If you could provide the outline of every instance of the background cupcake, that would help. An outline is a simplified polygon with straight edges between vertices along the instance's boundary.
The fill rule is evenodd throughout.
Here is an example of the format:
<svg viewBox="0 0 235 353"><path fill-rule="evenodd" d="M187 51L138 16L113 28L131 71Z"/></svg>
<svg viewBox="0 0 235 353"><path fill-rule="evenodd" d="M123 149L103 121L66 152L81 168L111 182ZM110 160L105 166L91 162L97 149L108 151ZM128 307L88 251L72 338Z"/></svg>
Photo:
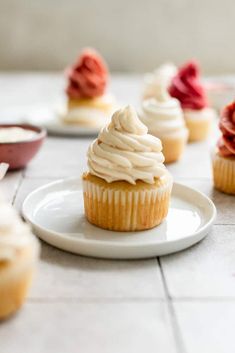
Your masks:
<svg viewBox="0 0 235 353"><path fill-rule="evenodd" d="M194 61L190 61L181 68L173 79L169 88L169 92L171 96L177 98L180 102L183 110L187 128L189 129L189 141L198 141L206 139L211 129L212 123L215 116L215 111L208 106L208 101L206 95L205 90L200 80L200 76L198 64Z"/></svg>
<svg viewBox="0 0 235 353"><path fill-rule="evenodd" d="M214 184L216 189L229 194L235 194L235 101L224 108L222 112L220 121L219 125L222 135L217 144L216 150L214 152L212 156Z"/></svg>
<svg viewBox="0 0 235 353"><path fill-rule="evenodd" d="M112 95L106 93L109 76L107 65L103 59L94 49L89 48L83 50L74 65L67 70L67 79L68 79L66 91L67 97L67 107L65 112L61 116L64 123L95 127L99 127L104 126L108 118L114 109L115 101Z"/></svg>
<svg viewBox="0 0 235 353"><path fill-rule="evenodd" d="M163 164L164 158L161 152L162 148L161 141L157 138L148 134L147 127L142 124L133 108L129 106L125 108L117 111L113 114L112 119L109 125L102 129L98 137L90 146L88 152L88 162L89 172L83 175L84 201L86 218L92 223L102 228L119 231L132 231L148 229L160 224L167 215L172 184L172 179L170 175Z"/></svg>
<svg viewBox="0 0 235 353"><path fill-rule="evenodd" d="M174 64L170 63L166 63L157 68L153 73L147 74L145 75L144 82L144 87L143 98L144 100L150 98L155 97L158 93L159 89L167 89L170 84L172 79L177 73L177 68Z"/></svg>
<svg viewBox="0 0 235 353"><path fill-rule="evenodd" d="M175 162L182 156L188 136L188 130L185 125L182 109L178 100L170 96L165 88L159 89L156 90L157 93L154 98L147 99L143 102L140 117L143 123L148 127L149 133L161 139L163 147L163 152L165 159L165 163Z"/></svg>
<svg viewBox="0 0 235 353"><path fill-rule="evenodd" d="M31 282L35 267L36 261L38 257L39 247L37 240L31 233L27 225L22 222L17 214L12 207L3 202L0 202L0 319L6 318L20 308L24 301Z"/></svg>
<svg viewBox="0 0 235 353"><path fill-rule="evenodd" d="M20 218L12 206L7 204L3 199L2 193L0 196L0 320L4 319L15 312L23 303L30 285L36 262L39 252L39 245L37 239L34 237L29 228ZM8 165L4 163L0 163L0 180L3 178L6 172Z"/></svg>

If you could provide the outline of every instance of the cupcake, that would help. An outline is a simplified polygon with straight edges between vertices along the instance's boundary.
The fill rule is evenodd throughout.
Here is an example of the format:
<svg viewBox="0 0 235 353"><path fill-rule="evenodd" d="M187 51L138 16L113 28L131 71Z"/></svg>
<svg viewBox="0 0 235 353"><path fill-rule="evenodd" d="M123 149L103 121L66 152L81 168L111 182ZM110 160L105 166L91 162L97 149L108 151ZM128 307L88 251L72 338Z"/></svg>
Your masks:
<svg viewBox="0 0 235 353"><path fill-rule="evenodd" d="M179 101L176 99L171 97L163 87L162 90L158 89L158 93L155 97L143 101L140 116L141 120L148 128L149 133L157 137L161 140L163 148L163 154L165 158L165 163L169 163L177 161L182 156L188 137L188 130L185 125L183 114Z"/></svg>
<svg viewBox="0 0 235 353"><path fill-rule="evenodd" d="M191 61L183 66L172 80L171 84L169 88L169 92L172 97L176 98L180 101L184 114L186 125L189 131L189 141L198 141L206 139L211 129L212 123L215 116L215 111L208 106L208 101L206 95L205 90L200 80L200 76L198 64L194 61Z"/></svg>
<svg viewBox="0 0 235 353"><path fill-rule="evenodd" d="M167 89L171 82L171 81L176 74L177 72L177 68L174 64L170 63L165 63L158 68L152 73L145 75L144 82L144 87L143 98L144 100L150 98L155 97L158 93L159 89Z"/></svg>
<svg viewBox="0 0 235 353"><path fill-rule="evenodd" d="M221 114L220 122L219 127L222 133L222 135L218 141L216 149L213 153L212 158L213 170L214 184L215 188L221 191L226 193L235 195L235 101L225 107Z"/></svg>
<svg viewBox="0 0 235 353"><path fill-rule="evenodd" d="M20 308L24 301L31 281L39 251L39 246L38 242L31 232L28 226L24 223L21 220L12 206L7 204L1 200L0 203L0 320L7 318L10 315Z"/></svg>
<svg viewBox="0 0 235 353"><path fill-rule="evenodd" d="M134 231L143 230L155 227L162 222L168 213L169 203L172 186L172 178L163 163L164 159L162 152L162 145L160 139L149 134L147 128L139 119L135 111L132 107L128 106L123 109L116 111L113 115L110 123L100 131L98 138L90 145L88 152L88 164L89 172L83 174L83 189L85 212L87 218L90 223L102 228L117 231Z"/></svg>
<svg viewBox="0 0 235 353"><path fill-rule="evenodd" d="M103 58L94 50L89 48L83 50L74 65L67 70L67 86L66 90L67 100L67 104L66 111L61 114L60 113L62 121L66 124L70 124L89 127L101 127L105 125L107 121L107 119L114 110L115 102L114 97L110 94L106 94L109 75L107 66Z"/></svg>

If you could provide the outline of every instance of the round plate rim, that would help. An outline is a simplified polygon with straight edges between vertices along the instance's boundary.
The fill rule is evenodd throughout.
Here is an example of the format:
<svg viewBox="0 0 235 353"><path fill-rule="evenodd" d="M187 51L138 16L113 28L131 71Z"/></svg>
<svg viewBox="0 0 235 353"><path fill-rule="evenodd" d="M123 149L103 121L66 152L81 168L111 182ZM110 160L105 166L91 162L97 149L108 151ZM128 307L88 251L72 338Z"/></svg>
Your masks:
<svg viewBox="0 0 235 353"><path fill-rule="evenodd" d="M56 232L52 230L47 229L36 223L27 215L26 207L31 197L45 189L49 188L57 184L69 183L76 182L82 183L82 178L64 178L66 179L61 179L51 182L39 187L31 192L25 199L22 205L22 214L24 219L34 227L38 228L40 231L45 232L51 236L60 238L68 240L72 243L76 243L90 244L103 247L117 247L126 249L135 247L136 248L145 247L168 244L171 245L177 244L179 241L183 241L185 239L197 238L201 234L203 234L202 239L206 236L205 232L208 228L208 233L215 220L217 212L214 204L210 198L203 193L191 187L178 182L174 182L173 188L176 187L182 188L186 190L195 192L206 201L211 209L212 214L209 220L202 226L196 231L191 234L184 236L179 239L174 239L165 241L153 242L140 242L139 240L137 244L120 242L115 244L110 241L104 240L100 241L95 239L88 239L78 238L74 239L69 235L64 233ZM39 235L37 236L47 242L45 238ZM117 233L121 233L123 237L123 232L114 232ZM140 232L147 232L148 230ZM130 232L126 232L129 234Z"/></svg>
<svg viewBox="0 0 235 353"><path fill-rule="evenodd" d="M97 136L100 130L100 128L90 127L92 128L82 126L70 125L65 125L57 123L53 120L54 121L49 121L42 124L42 125L47 131L49 135L67 136L74 137L82 137L93 136Z"/></svg>

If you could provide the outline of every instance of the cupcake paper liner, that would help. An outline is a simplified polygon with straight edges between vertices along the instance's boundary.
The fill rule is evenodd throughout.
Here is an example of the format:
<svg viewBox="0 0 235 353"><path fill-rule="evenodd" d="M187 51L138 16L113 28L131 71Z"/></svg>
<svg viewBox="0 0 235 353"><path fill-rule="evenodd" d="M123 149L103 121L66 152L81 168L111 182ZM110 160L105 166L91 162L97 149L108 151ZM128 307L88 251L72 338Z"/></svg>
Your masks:
<svg viewBox="0 0 235 353"><path fill-rule="evenodd" d="M20 250L17 250L17 254L13 259L7 260L0 260L0 320L4 319L18 310L23 303L27 294L29 286L30 286L35 269L39 254L40 248L39 243L36 238L35 238L30 246Z"/></svg>
<svg viewBox="0 0 235 353"><path fill-rule="evenodd" d="M187 117L185 120L186 125L189 131L189 137L188 141L191 142L200 141L205 140L208 136L211 130L212 124L212 119L204 118L206 119L198 119Z"/></svg>
<svg viewBox="0 0 235 353"><path fill-rule="evenodd" d="M165 163L171 163L176 161L180 159L184 151L187 140L187 136L182 136L175 138L167 137L161 138L163 149L163 151L162 151L165 158Z"/></svg>
<svg viewBox="0 0 235 353"><path fill-rule="evenodd" d="M27 269L18 276L13 278L11 277L6 281L4 283L0 283L0 320L4 319L13 313L20 308L24 301L31 283L33 275L33 269Z"/></svg>
<svg viewBox="0 0 235 353"><path fill-rule="evenodd" d="M167 216L172 185L172 178L169 176L166 181L158 186L154 187L139 188L138 186L129 184L128 189L117 188L113 187L113 183L109 184L103 181L102 184L96 182L96 179L101 179L96 177L91 180L88 178L83 178L84 203L86 216L89 222L102 228L117 231L132 231L148 229L153 227L161 223L163 219Z"/></svg>
<svg viewBox="0 0 235 353"><path fill-rule="evenodd" d="M218 152L214 152L212 156L213 169L214 185L216 189L225 193L235 195L235 157L233 158L226 158L219 155Z"/></svg>

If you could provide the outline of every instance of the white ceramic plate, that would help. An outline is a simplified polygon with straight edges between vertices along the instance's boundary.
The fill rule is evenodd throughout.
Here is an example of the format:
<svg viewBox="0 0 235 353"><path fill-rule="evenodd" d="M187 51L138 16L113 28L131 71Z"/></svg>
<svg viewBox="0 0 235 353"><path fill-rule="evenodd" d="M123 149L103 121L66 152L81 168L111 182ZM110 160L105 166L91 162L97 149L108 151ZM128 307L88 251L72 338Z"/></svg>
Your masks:
<svg viewBox="0 0 235 353"><path fill-rule="evenodd" d="M83 199L80 179L68 179L50 183L37 189L30 194L23 203L23 216L32 226L35 233L46 242L61 249L78 254L102 258L127 259L145 258L168 254L185 249L198 242L206 236L211 229L214 220L216 216L216 210L214 205L211 200L201 193L193 189L177 183L174 184L173 189L170 209L167 219L160 225L150 230L137 232L114 232L101 229L90 224L85 218L83 208Z"/></svg>
<svg viewBox="0 0 235 353"><path fill-rule="evenodd" d="M28 106L23 106L4 109L0 109L0 123L27 123L35 125L46 128L49 134L53 135L68 136L97 136L101 128L86 127L73 125L64 125L56 115L56 108L52 106L40 105Z"/></svg>
<svg viewBox="0 0 235 353"><path fill-rule="evenodd" d="M86 127L71 125L66 125L60 122L59 119L56 119L45 122L43 125L47 130L50 135L71 136L78 136L76 137L83 136L97 136L100 130L100 128Z"/></svg>

